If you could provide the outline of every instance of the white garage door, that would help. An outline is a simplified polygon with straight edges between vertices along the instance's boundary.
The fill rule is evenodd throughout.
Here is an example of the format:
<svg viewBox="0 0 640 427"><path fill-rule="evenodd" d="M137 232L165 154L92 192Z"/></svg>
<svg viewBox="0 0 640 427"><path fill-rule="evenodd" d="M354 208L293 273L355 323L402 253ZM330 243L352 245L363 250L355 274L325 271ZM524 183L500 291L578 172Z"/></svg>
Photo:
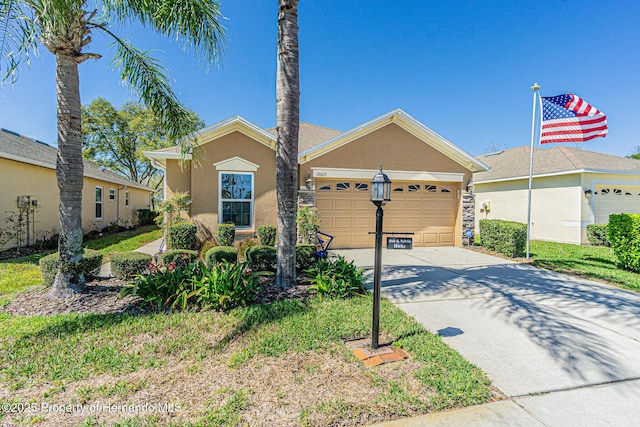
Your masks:
<svg viewBox="0 0 640 427"><path fill-rule="evenodd" d="M623 186L606 185L602 186L596 186L594 198L594 222L598 224L603 224L608 223L610 214L619 213L640 213L640 186Z"/></svg>
<svg viewBox="0 0 640 427"><path fill-rule="evenodd" d="M391 202L384 207L384 232L413 232L413 246L453 246L455 242L456 198L456 183L414 182L394 182L392 186ZM340 248L374 247L374 236L367 233L375 230L375 216L376 208L370 201L369 181L349 180L316 180L316 205L321 218L320 230L336 237L331 247Z"/></svg>

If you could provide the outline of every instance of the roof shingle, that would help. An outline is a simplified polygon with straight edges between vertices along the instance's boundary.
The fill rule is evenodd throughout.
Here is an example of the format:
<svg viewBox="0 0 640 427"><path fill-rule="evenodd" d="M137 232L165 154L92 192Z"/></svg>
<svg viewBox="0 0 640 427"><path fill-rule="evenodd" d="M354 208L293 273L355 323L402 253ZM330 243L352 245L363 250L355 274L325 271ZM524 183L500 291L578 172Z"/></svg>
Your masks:
<svg viewBox="0 0 640 427"><path fill-rule="evenodd" d="M0 128L0 158L5 158L52 169L56 169L57 148L50 146L45 143L32 139L4 129ZM84 176L96 179L151 191L148 187L133 181L123 176L102 168L97 164L84 160Z"/></svg>
<svg viewBox="0 0 640 427"><path fill-rule="evenodd" d="M589 151L563 146L545 149L536 149L534 160L534 175L550 174L580 170L608 171L632 173L640 173L640 160ZM521 177L528 177L530 160L530 146L522 146L500 152L477 156L478 159L492 168L491 171L474 173L474 183L501 179L511 179Z"/></svg>

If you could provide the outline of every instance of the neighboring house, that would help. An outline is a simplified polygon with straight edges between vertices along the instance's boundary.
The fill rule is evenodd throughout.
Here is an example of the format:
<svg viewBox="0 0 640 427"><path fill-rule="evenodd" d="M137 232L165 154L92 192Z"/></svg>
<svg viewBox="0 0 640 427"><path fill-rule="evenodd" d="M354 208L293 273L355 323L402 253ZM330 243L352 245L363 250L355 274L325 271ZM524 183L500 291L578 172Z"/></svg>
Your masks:
<svg viewBox="0 0 640 427"><path fill-rule="evenodd" d="M299 195L303 203L315 204L321 217L320 231L336 236L332 247L352 248L374 246L374 237L368 233L375 230L375 206L369 201L371 180L381 165L392 181L391 202L384 208L384 228L386 232L413 232L413 245L418 246L446 246L461 245L463 228L473 225L472 211L463 216L463 198L467 196L467 186L473 173L488 169L485 165L401 110L396 110L344 132L304 123L300 123L299 144ZM262 129L242 118L236 116L208 127L198 132L194 159L188 155L181 159L176 147L144 153L165 173L165 196L169 197L176 192L189 192L192 198L190 216L199 229L199 239L204 240L215 235L218 223L235 222L237 236L253 235L260 225L277 225L275 137L275 129Z"/></svg>
<svg viewBox="0 0 640 427"><path fill-rule="evenodd" d="M609 214L625 212L640 213L640 161L633 159L599 153L563 146L559 146L547 149L535 149L531 204L531 238L542 240L580 244L587 243L586 228L589 223L608 223ZM530 153L530 147L524 146L481 156L477 158L491 167L490 171L473 173L473 189L475 196L476 222L483 218L508 220L526 223Z"/></svg>
<svg viewBox="0 0 640 427"><path fill-rule="evenodd" d="M21 246L52 235L59 231L59 193L56 177L56 163L57 149L46 144L0 128L0 182L4 182L0 196L0 229L7 229L13 227L8 220L17 217L20 205L24 209L23 218L24 228ZM137 222L136 209L149 208L151 189L112 172L100 168L93 163L84 160L83 210L82 219L84 231L99 230L115 223L123 225L132 225ZM4 248L15 246L15 240L5 244ZM28 218L29 242L27 242L26 222ZM26 204L30 205L32 209L26 209Z"/></svg>

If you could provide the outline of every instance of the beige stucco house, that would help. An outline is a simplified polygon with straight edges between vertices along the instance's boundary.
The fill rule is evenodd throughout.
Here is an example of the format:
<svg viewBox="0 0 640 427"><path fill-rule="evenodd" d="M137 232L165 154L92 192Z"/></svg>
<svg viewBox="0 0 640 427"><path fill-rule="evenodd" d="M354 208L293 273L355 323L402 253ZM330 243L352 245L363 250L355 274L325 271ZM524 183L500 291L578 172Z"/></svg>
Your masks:
<svg viewBox="0 0 640 427"><path fill-rule="evenodd" d="M385 230L389 232L412 232L414 246L452 246L462 244L462 229L473 225L464 223L463 206L472 173L487 170L485 165L401 110L395 110L345 132L305 123L300 123L299 144L299 193L302 201L316 205L321 217L321 231L335 236L334 247L349 248L373 246L374 241L369 232L374 230L375 207L369 200L369 184L381 164L392 181L392 200L385 208ZM276 129L263 129L240 117L233 117L201 130L197 135L195 156L180 156L176 147L145 153L155 165L165 171L165 195L169 197L176 192L189 192L192 198L190 217L198 226L201 240L215 234L218 223L235 222L237 236L251 235L262 225L277 225L275 150Z"/></svg>
<svg viewBox="0 0 640 427"><path fill-rule="evenodd" d="M21 246L52 235L59 231L59 194L55 172L57 149L46 144L0 128L0 180L3 184L0 194L0 228L10 227L7 218L16 216L20 205L24 208L26 203L30 204L28 216L29 223L28 242L26 228L23 233ZM149 208L151 189L107 170L103 170L93 163L84 161L83 209L82 218L84 232L98 230L118 222L122 225L133 225L137 222L136 209ZM16 242L13 240L5 244L3 248L14 247ZM25 211L23 222L27 220Z"/></svg>
<svg viewBox="0 0 640 427"><path fill-rule="evenodd" d="M640 161L633 159L562 146L547 149L536 148L534 159L534 168L532 188L531 235L533 239L580 244L587 243L586 228L589 223L608 223L609 214L625 212L640 213ZM526 223L527 212L530 147L524 146L477 157L482 162L490 166L492 170L473 173L473 190L475 194L476 225L481 218L502 219Z"/></svg>

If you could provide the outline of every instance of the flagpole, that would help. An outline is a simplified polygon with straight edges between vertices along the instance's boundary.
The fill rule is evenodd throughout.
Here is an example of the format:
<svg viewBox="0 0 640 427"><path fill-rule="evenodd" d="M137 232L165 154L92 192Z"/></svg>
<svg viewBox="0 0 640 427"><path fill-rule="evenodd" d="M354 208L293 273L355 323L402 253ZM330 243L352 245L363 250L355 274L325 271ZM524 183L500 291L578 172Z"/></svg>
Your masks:
<svg viewBox="0 0 640 427"><path fill-rule="evenodd" d="M534 85L529 88L534 91L533 103L531 135L530 158L530 171L529 175L528 198L527 223L526 259L528 260L530 257L531 214L532 181L534 160L534 148L535 130L536 108L536 97L538 96L538 92L541 86L534 82Z"/></svg>

